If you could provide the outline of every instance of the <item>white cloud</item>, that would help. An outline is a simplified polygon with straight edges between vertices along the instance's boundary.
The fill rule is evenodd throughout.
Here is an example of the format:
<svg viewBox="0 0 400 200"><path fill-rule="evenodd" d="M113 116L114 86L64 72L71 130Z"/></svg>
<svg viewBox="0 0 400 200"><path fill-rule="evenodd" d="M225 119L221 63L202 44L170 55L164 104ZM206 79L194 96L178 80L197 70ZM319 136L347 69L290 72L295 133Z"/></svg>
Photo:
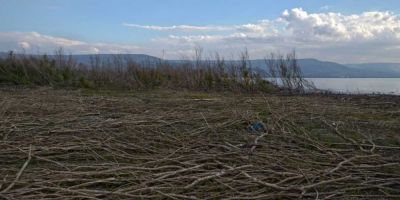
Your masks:
<svg viewBox="0 0 400 200"><path fill-rule="evenodd" d="M138 52L140 51L140 47L132 45L127 45L104 43L90 43L82 41L69 39L60 37L56 37L40 34L36 32L0 32L0 51L7 51L11 50L18 51L22 50L29 53L47 53L52 52L57 49L61 47L70 52L75 53L117 53Z"/></svg>
<svg viewBox="0 0 400 200"><path fill-rule="evenodd" d="M251 32L256 32L260 33L264 31L268 22L267 20L263 20L256 24L231 25L229 26L216 26L212 25L204 26L180 25L165 26L145 25L132 24L128 23L123 23L122 25L127 27L139 29L144 29L154 31L160 31L181 32L225 32L230 31Z"/></svg>
<svg viewBox="0 0 400 200"><path fill-rule="evenodd" d="M144 25L133 24L127 23L123 23L123 26L125 26L133 28L144 29L156 31L181 31L185 32L204 31L226 31L231 30L234 28L227 26L198 26L182 25L164 26Z"/></svg>
<svg viewBox="0 0 400 200"><path fill-rule="evenodd" d="M219 51L222 55L230 57L233 53L247 48L251 54L252 58L262 58L274 50L283 52L297 49L299 57L311 57L344 63L357 62L400 62L400 34L400 17L392 12L366 12L358 14L348 15L331 12L309 13L301 8L295 8L283 11L280 17L270 20L262 20L251 23L228 25L214 25L202 26L182 25L162 26L129 24L127 23L122 25L136 29L144 29L150 31L168 32L169 36L159 36L154 38L145 46L140 47L135 45L104 43L93 43L60 37L55 37L32 32L0 32L0 51L23 49L33 52L51 52L61 46L74 53L145 53L157 56L162 54L163 49L167 52L167 58L175 59L187 53L191 52L194 46L200 45L207 51Z"/></svg>
<svg viewBox="0 0 400 200"><path fill-rule="evenodd" d="M329 5L325 5L321 7L320 6L320 10L328 10L332 7Z"/></svg>
<svg viewBox="0 0 400 200"><path fill-rule="evenodd" d="M181 35L183 34L176 34L161 38L154 39L153 42L157 43L162 46L163 44L183 49L192 47L195 45L200 45L212 51L218 49L228 53L235 50L239 47L245 48L254 53L254 57L260 58L268 54L267 50L276 50L281 51L297 49L302 57L313 57L340 62L365 62L367 61L376 62L378 57L380 62L400 62L400 58L392 55L400 54L400 17L390 12L366 12L356 15L344 15L340 13L327 12L325 13L309 13L300 8L295 8L290 10L285 10L279 18L272 20L261 20L255 23L235 25L229 26L231 31L227 33L201 34L200 31L205 29L191 29L196 34Z"/></svg>
<svg viewBox="0 0 400 200"><path fill-rule="evenodd" d="M243 32L262 33L265 31L265 27L259 24L245 24L237 27L238 31Z"/></svg>
<svg viewBox="0 0 400 200"><path fill-rule="evenodd" d="M292 36L298 39L328 41L339 41L343 42L354 41L364 41L366 42L376 40L394 40L398 41L400 38L400 21L399 17L389 12L365 12L359 15L343 15L339 13L324 13L310 14L300 8L296 8L289 11L287 9L282 15L282 20L287 23L286 30L291 32Z"/></svg>
<svg viewBox="0 0 400 200"><path fill-rule="evenodd" d="M26 49L30 49L30 44L27 42L20 42L19 45L21 48Z"/></svg>

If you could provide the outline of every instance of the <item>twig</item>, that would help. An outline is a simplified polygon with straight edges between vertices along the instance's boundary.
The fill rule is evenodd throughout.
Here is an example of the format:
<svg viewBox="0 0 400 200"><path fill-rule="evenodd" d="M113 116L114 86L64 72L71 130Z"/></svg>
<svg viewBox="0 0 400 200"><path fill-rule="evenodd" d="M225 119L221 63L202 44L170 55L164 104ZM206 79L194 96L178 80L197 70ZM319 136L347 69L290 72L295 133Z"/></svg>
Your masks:
<svg viewBox="0 0 400 200"><path fill-rule="evenodd" d="M31 144L29 148L28 158L23 165L19 171L16 177L12 183L6 188L0 192L1 193L5 193L11 189L19 179L23 172L26 168L31 160L32 146Z"/></svg>

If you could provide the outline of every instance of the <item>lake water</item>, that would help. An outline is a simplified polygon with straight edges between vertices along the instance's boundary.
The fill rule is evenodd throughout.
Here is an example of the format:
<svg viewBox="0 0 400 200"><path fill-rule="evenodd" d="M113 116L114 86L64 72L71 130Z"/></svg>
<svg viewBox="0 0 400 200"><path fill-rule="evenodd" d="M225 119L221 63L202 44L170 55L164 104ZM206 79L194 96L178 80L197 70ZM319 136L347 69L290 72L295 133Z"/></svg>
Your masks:
<svg viewBox="0 0 400 200"><path fill-rule="evenodd" d="M306 79L312 81L317 88L323 90L327 90L335 92L346 93L353 93L370 94L374 93L387 94L391 94L400 95L400 78L308 78Z"/></svg>

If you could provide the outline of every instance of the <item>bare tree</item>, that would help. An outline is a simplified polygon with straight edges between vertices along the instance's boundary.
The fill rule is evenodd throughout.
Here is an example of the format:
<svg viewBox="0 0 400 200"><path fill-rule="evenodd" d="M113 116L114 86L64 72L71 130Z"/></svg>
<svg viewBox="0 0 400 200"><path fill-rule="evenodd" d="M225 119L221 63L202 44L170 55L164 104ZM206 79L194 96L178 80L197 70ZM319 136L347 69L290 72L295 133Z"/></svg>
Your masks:
<svg viewBox="0 0 400 200"><path fill-rule="evenodd" d="M314 89L315 87L312 82L305 79L302 74L301 69L298 63L295 50L285 56L281 54L276 54L272 53L269 58L266 58L265 61L267 68L267 74L273 84L281 86L286 92L291 93L303 93L310 89Z"/></svg>

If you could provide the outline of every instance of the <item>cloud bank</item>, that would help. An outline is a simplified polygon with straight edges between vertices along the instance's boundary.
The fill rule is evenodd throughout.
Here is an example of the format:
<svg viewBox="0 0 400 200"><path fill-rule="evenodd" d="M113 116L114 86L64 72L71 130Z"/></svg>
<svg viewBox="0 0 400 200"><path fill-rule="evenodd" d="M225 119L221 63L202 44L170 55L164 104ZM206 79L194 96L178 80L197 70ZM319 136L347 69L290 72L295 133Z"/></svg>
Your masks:
<svg viewBox="0 0 400 200"><path fill-rule="evenodd" d="M45 49L53 49L58 46L62 46L75 52L85 52L89 53L104 52L136 52L149 53L157 56L164 48L168 58L178 58L191 52L194 46L200 45L207 51L218 51L225 56L229 56L247 47L253 58L262 58L271 52L278 51L284 52L296 49L300 57L310 57L343 63L352 62L400 62L400 17L392 12L382 12L378 11L349 15L331 12L309 13L301 8L295 8L283 11L280 17L270 20L260 20L254 23L230 25L214 25L204 26L182 25L161 26L124 23L123 26L129 27L130 32L140 28L147 31L160 32L159 36L150 40L146 46L125 45L101 43L90 43L68 39L43 35L34 32L28 33L13 32L5 33L0 33L0 45L9 49L21 48L28 49L40 48Z"/></svg>
<svg viewBox="0 0 400 200"><path fill-rule="evenodd" d="M296 48L302 57L313 57L340 62L374 62L378 61L393 62L399 62L400 60L396 55L400 53L400 18L392 12L365 12L358 15L345 15L338 13L316 13L310 14L300 8L295 8L290 10L285 10L279 18L274 20L262 20L253 24L235 25L231 27L232 32L228 34L202 34L180 35L178 32L170 34L169 37L156 38L152 41L187 48L188 44L199 44L210 49L218 49L223 51L240 47L247 47L254 57L264 57L267 51L288 51Z"/></svg>
<svg viewBox="0 0 400 200"><path fill-rule="evenodd" d="M140 50L140 47L132 45L125 45L105 43L90 43L82 41L64 38L60 37L56 37L45 35L35 32L0 32L0 51L7 51L11 50L19 52L20 51L25 51L29 53L50 53L61 47L67 50L72 53L77 54L84 54L107 53L116 53L131 52L135 51Z"/></svg>
<svg viewBox="0 0 400 200"><path fill-rule="evenodd" d="M206 31L223 31L232 30L231 27L225 26L198 26L182 25L164 26L144 25L133 24L127 23L123 23L122 25L127 27L143 29L157 31L182 31L187 32Z"/></svg>

